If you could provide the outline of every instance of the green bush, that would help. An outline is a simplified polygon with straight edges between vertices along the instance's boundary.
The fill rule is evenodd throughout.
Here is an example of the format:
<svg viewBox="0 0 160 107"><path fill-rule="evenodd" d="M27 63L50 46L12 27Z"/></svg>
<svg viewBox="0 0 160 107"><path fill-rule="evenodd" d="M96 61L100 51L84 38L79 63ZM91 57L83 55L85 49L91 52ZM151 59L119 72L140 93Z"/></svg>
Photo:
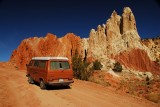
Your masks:
<svg viewBox="0 0 160 107"><path fill-rule="evenodd" d="M113 71L117 72L121 72L122 70L122 65L118 62L116 62L114 66L114 67Z"/></svg>
<svg viewBox="0 0 160 107"><path fill-rule="evenodd" d="M76 50L74 55L72 57L72 68L74 72L74 77L81 80L88 80L91 75L93 71L94 70L88 69L89 64L86 60L82 60L84 59L79 55L77 50Z"/></svg>
<svg viewBox="0 0 160 107"><path fill-rule="evenodd" d="M100 69L104 66L101 64L102 63L97 60L96 59L94 63L93 61L93 69L96 70L102 70Z"/></svg>

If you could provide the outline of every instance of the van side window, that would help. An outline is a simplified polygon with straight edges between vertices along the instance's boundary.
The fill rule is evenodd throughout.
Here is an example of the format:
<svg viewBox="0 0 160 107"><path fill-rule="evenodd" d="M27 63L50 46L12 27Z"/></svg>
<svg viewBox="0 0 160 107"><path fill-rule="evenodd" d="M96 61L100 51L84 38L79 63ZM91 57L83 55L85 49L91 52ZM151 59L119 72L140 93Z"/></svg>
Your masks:
<svg viewBox="0 0 160 107"><path fill-rule="evenodd" d="M47 61L39 61L39 63L38 67L41 68L45 68L46 62Z"/></svg>
<svg viewBox="0 0 160 107"><path fill-rule="evenodd" d="M39 63L40 62L36 60L34 63L34 67L38 67Z"/></svg>
<svg viewBox="0 0 160 107"><path fill-rule="evenodd" d="M59 66L57 62L52 61L50 65L51 70L54 70L59 69Z"/></svg>

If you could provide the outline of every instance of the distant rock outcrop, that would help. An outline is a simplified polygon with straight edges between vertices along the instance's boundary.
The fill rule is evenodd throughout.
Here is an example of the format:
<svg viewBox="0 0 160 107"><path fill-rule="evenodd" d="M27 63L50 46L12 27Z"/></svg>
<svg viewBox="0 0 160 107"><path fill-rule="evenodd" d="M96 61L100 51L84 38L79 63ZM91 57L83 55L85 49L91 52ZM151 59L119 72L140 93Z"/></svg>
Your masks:
<svg viewBox="0 0 160 107"><path fill-rule="evenodd" d="M79 36L74 35L73 33L69 33L64 36L65 37L59 38L58 38L54 35L50 33L48 33L45 38L40 37L42 38L33 37L35 38L29 38L22 41L19 47L15 50L14 50L10 59L10 61L15 62L16 62L16 66L20 69L25 69L26 62L27 63L28 63L32 57L37 56L65 56L71 59L71 56L74 52L77 49L80 54L81 50L81 43L80 45L81 40Z"/></svg>
<svg viewBox="0 0 160 107"><path fill-rule="evenodd" d="M118 61L122 64L127 68L129 68L141 71L148 71L156 73L156 72L160 72L160 69L158 63L154 62L156 58L152 51L146 45L141 39L137 31L135 18L130 8L126 7L127 8L124 8L122 16L118 15L115 10L111 15L110 19L107 20L106 24L100 25L98 25L97 29L91 29L89 36L89 38L85 38L81 39L81 38L71 33L68 34L61 38L57 38L55 35L51 34L47 34L47 36L43 38L38 38L36 37L23 40L19 47L15 50L13 52L10 60L15 61L17 66L21 69L25 69L25 64L28 63L32 56L65 56L69 58L71 61L71 57L75 51L77 49L79 53L84 58L91 62L97 59L102 62L103 66L103 69L110 69L111 66L117 61Z"/></svg>

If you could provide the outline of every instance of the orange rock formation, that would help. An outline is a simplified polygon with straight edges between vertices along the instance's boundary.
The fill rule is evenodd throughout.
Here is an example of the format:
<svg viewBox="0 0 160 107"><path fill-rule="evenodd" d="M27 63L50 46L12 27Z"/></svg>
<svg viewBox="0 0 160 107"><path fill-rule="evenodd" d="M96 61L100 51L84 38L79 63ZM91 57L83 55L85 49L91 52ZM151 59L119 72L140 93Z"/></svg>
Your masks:
<svg viewBox="0 0 160 107"><path fill-rule="evenodd" d="M40 37L42 38L33 37L35 38L30 38L23 40L17 49L13 51L12 55L11 56L10 61L15 62L17 67L20 69L25 69L26 62L27 63L28 63L32 57L39 56L64 56L69 58L70 59L71 59L71 55L75 52L76 48L80 54L81 50L81 46L80 41L81 40L79 36L74 35L73 33L69 33L64 36L65 37L59 38L58 38L54 35L50 33L48 33L45 38Z"/></svg>

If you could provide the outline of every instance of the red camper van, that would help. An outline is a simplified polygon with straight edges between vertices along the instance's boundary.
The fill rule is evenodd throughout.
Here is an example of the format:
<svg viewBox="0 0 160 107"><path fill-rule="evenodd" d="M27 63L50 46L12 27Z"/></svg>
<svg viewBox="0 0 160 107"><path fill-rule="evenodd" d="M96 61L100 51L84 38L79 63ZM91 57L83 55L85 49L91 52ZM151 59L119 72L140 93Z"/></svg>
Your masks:
<svg viewBox="0 0 160 107"><path fill-rule="evenodd" d="M31 85L32 82L33 84L35 80L36 81L40 83L40 87L41 89L45 89L46 87L46 85L63 85L67 86L72 83L74 82L73 79L73 71L68 61L68 58L64 57L33 57L29 64L26 65L27 69L27 73L28 81Z"/></svg>

